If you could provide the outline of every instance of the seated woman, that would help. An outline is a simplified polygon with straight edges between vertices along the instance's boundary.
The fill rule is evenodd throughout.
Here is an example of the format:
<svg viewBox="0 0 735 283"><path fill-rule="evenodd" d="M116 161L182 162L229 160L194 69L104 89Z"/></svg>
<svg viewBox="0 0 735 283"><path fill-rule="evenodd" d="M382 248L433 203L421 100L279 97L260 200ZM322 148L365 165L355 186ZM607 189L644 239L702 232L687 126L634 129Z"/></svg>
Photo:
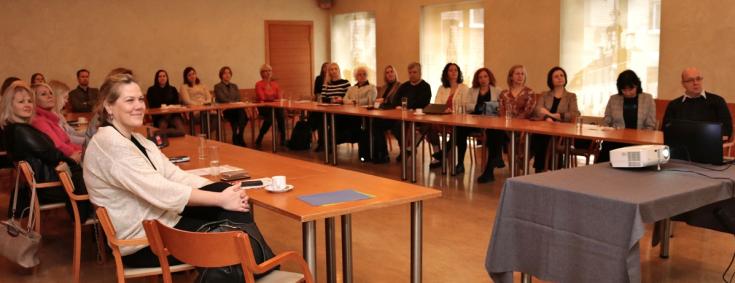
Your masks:
<svg viewBox="0 0 735 283"><path fill-rule="evenodd" d="M195 231L205 223L225 219L241 223L248 223L253 221L249 212L248 195L240 189L240 184L212 183L206 179L183 171L169 161L154 143L134 131L136 127L142 126L145 114L145 104L144 97L139 86L131 76L124 74L118 74L107 78L100 90L98 113L101 125L97 132L90 141L85 154L84 176L92 203L106 208L119 238L130 239L146 236L141 221L148 219L155 219L168 226L189 231ZM143 246L121 248L124 265L134 267L150 267L159 265L157 258L148 247Z"/></svg>
<svg viewBox="0 0 735 283"><path fill-rule="evenodd" d="M354 74L356 82L354 86L349 87L343 100L345 104L349 105L366 106L372 106L374 101L376 100L377 90L375 86L369 83L367 76L367 68L360 66L355 69ZM360 160L362 162L366 162L370 160L369 139L368 126L361 130L362 126L362 118L358 117L343 117L342 124L344 131L350 131L359 130L356 134L359 138L358 144Z"/></svg>
<svg viewBox="0 0 735 283"><path fill-rule="evenodd" d="M446 104L448 112L459 112L461 108L465 107L467 93L469 89L464 83L462 72L459 66L455 63L447 63L443 69L441 79L442 85L438 88L434 103L437 104ZM433 158L430 164L430 168L441 167L441 158L442 154L439 143L439 138L442 126L438 125L432 125L427 137L434 151ZM461 139L458 143L464 143ZM464 171L463 165L460 169Z"/></svg>
<svg viewBox="0 0 735 283"><path fill-rule="evenodd" d="M267 64L263 64L260 69L260 75L262 79L256 83L255 88L257 102L270 102L278 100L283 97L283 92L277 83L272 80L272 70L271 66ZM260 147L264 136L270 128L273 123L272 118L272 107L259 107L259 112L263 120L264 120L257 138L256 141L256 147ZM283 109L276 109L275 116L276 116L277 128L280 136L279 137L282 146L285 142L285 131L284 114Z"/></svg>
<svg viewBox="0 0 735 283"><path fill-rule="evenodd" d="M343 103L342 99L345 95L347 90L350 86L349 81L342 79L339 64L332 62L327 66L327 75L322 88L322 93L320 94L321 100L318 99L317 103ZM324 134L323 123L323 113L313 112L309 114L309 119L313 125L318 125L317 129L318 133L317 147L315 151L319 152L323 150L325 141L323 139ZM335 122L336 126L340 122ZM335 117L339 120L340 120L340 117Z"/></svg>
<svg viewBox="0 0 735 283"><path fill-rule="evenodd" d="M508 88L502 91L499 98L499 116L505 116L508 112L511 118L527 119L531 117L536 104L534 91L530 88L526 86L527 73L523 65L514 65L509 70L507 78ZM494 134L487 136L489 148L502 147L508 140L507 135ZM478 178L478 182L482 183L494 180L493 172L493 166L487 166L485 172ZM516 154L517 158L522 157L523 151L523 144L516 146L517 151ZM515 166L519 166L519 162L514 162ZM511 169L516 171L516 168Z"/></svg>
<svg viewBox="0 0 735 283"><path fill-rule="evenodd" d="M27 161L35 173L36 182L50 182L59 180L55 168L62 161L67 163L72 174L72 180L75 186L75 194L86 194L86 190L82 175L82 170L77 161L67 156L57 149L50 137L30 125L35 113L34 94L25 82L15 81L6 89L0 102L2 109L0 113L0 127L3 131L3 143L10 157L13 162ZM61 202L65 202L68 213L73 217L71 204L63 187L42 189L37 192L40 204ZM18 204L23 206L16 209L18 213L28 206L30 199L29 190L20 190ZM83 222L88 216L90 211L89 202L78 202L80 216Z"/></svg>
<svg viewBox="0 0 735 283"><path fill-rule="evenodd" d="M31 125L48 136L53 142L57 149L73 160L77 163L81 163L82 151L82 146L72 142L68 134L59 126L61 118L53 111L56 106L56 100L49 85L42 83L33 85L36 103L35 115L31 121Z"/></svg>
<svg viewBox="0 0 735 283"><path fill-rule="evenodd" d="M396 73L395 68L391 65L389 65L384 68L384 85L378 88L378 94L375 102L379 103L379 108L384 109L394 109L398 106L400 106L400 101L397 101L396 96L397 91L401 84ZM381 119L373 119L373 148L374 152L372 158L372 163L380 164L389 162L389 153L386 139L384 138L385 132L393 128L395 123L395 120Z"/></svg>
<svg viewBox="0 0 735 283"><path fill-rule="evenodd" d="M535 119L542 120L552 123L557 122L571 122L581 115L577 105L576 94L567 91L565 87L567 83L566 74L565 70L555 65L547 74L547 84L549 91L543 93L540 99L537 103L535 111ZM531 147L534 154L534 168L537 173L544 171L546 154L550 137L546 135L533 134L531 142Z"/></svg>
<svg viewBox="0 0 735 283"><path fill-rule="evenodd" d="M229 66L224 66L219 71L219 77L222 81L214 86L214 90L216 102L221 103L242 102L238 86L231 82L232 75L232 71ZM246 146L243 134L248 121L244 109L230 109L223 112L224 117L229 121L232 129L232 144L240 146Z"/></svg>
<svg viewBox="0 0 735 283"><path fill-rule="evenodd" d="M495 87L496 81L493 73L487 68L480 68L474 74L472 82L472 87L467 93L464 103L469 114L480 115L486 114L486 102L494 101L498 102L499 90ZM457 127L457 131L456 135L457 139L457 153L458 158L455 170L457 174L464 172L464 162L467 145L466 141L468 136L473 133L479 133L481 129L462 127ZM488 149L488 167L493 168L491 167L498 164L498 158L502 164L502 157L500 156L501 148L495 147Z"/></svg>
<svg viewBox="0 0 735 283"><path fill-rule="evenodd" d="M623 128L634 129L655 130L656 126L656 114L655 103L651 94L642 92L641 81L635 72L631 70L625 70L618 75L616 86L617 84L618 93L610 97L605 111L603 123L607 126L619 129ZM609 152L614 149L629 146L630 144L611 142L603 142L601 148L600 153L595 163L605 162L609 161Z"/></svg>
<svg viewBox="0 0 735 283"><path fill-rule="evenodd" d="M170 85L167 71L161 69L157 71L154 78L153 85L148 88L146 95L149 108L159 108L163 105L173 105L180 104L179 93L176 88ZM185 130L184 122L181 114L175 113L174 114L156 115L153 116L153 123L155 127L163 130L171 128L183 133Z"/></svg>
<svg viewBox="0 0 735 283"><path fill-rule="evenodd" d="M71 140L72 143L79 145L84 146L87 140L85 134L76 130L75 128L70 125L64 116L64 107L68 104L70 87L63 82L55 80L51 80L48 84L50 86L55 98L55 104L53 111L59 118L59 125L67 134Z"/></svg>
<svg viewBox="0 0 735 283"><path fill-rule="evenodd" d="M186 67L183 73L183 79L184 83L181 85L179 90L180 98L184 105L189 106L199 106L213 102L212 101L212 97L207 87L201 83L196 71L193 67ZM193 115L192 119L200 118L201 133L209 133L209 129L207 128L206 117L207 113L199 113Z"/></svg>

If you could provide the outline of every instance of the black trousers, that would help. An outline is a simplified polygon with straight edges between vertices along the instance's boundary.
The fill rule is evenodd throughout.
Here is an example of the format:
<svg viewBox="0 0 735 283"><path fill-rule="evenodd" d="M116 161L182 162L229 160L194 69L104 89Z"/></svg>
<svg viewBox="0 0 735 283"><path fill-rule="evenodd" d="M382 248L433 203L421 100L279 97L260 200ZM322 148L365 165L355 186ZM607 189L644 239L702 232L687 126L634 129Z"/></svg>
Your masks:
<svg viewBox="0 0 735 283"><path fill-rule="evenodd" d="M257 145L261 143L264 136L268 131L273 123L272 116L272 107L258 107L260 114L264 121L260 129L260 131L256 141ZM286 136L285 134L284 111L281 109L276 109L275 113L278 131L280 135L279 138L282 144L285 140Z"/></svg>
<svg viewBox="0 0 735 283"><path fill-rule="evenodd" d="M458 153L457 165L464 164L464 161L467 148L467 140L468 136L474 133L479 133L480 129L475 128L463 127L457 127L455 135L456 137L457 155Z"/></svg>
<svg viewBox="0 0 735 283"><path fill-rule="evenodd" d="M244 134L244 130L248 122L248 118L243 109L232 109L230 110L226 110L223 112L224 118L228 120L231 125L232 131L232 144L240 146L245 146Z"/></svg>
<svg viewBox="0 0 735 283"><path fill-rule="evenodd" d="M186 206L181 215L182 217L174 228L187 231L196 231L203 225L210 222L227 219L234 222L243 223L249 223L253 222L252 215L248 212L240 212L228 211L218 207L203 207L205 206L194 207ZM159 260L148 246L132 254L122 257L123 265L130 267L155 267L160 266ZM222 182L218 182L199 188L202 190L216 192L220 192L232 185ZM168 259L170 265L182 264L179 260L169 256Z"/></svg>
<svg viewBox="0 0 735 283"><path fill-rule="evenodd" d="M508 142L508 136L505 131L499 130L489 129L485 131L488 150L487 163L483 175L488 175L493 173L494 168L503 163L502 160L502 149L504 145Z"/></svg>

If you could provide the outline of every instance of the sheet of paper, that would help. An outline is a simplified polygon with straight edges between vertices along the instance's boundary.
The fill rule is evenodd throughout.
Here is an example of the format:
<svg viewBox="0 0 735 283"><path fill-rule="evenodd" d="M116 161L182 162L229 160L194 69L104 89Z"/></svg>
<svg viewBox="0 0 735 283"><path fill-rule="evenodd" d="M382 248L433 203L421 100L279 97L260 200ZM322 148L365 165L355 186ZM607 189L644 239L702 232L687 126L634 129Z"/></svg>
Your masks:
<svg viewBox="0 0 735 283"><path fill-rule="evenodd" d="M210 175L210 172L212 172L212 167L203 167L205 168L201 168L186 170L186 172L190 173L195 175L202 176ZM225 172L229 171L242 170L242 168L235 167L230 165L223 165L219 166L219 170L216 172Z"/></svg>

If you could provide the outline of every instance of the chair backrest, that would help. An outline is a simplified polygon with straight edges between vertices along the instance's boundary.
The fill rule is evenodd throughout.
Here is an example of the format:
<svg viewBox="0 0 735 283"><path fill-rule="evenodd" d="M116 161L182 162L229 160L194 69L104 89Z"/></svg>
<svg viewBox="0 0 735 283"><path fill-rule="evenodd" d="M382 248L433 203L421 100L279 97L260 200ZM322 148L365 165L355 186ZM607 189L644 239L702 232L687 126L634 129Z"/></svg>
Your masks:
<svg viewBox="0 0 735 283"><path fill-rule="evenodd" d="M66 192L68 197L70 198L74 216L76 221L80 221L79 209L77 202L82 201L89 200L89 196L85 194L86 195L78 195L74 193L75 189L74 184L71 178L71 173L69 168L66 164L62 162L63 166L57 166L56 170L63 188Z"/></svg>
<svg viewBox="0 0 735 283"><path fill-rule="evenodd" d="M144 220L143 224L152 250L158 257L163 270L164 282L171 282L170 272L168 272L168 262L167 257L171 255L183 262L195 266L213 268L241 264L246 282L254 282L253 272L257 264L255 260L248 236L242 231L221 232L215 233L193 232L184 231L165 226L156 220Z"/></svg>

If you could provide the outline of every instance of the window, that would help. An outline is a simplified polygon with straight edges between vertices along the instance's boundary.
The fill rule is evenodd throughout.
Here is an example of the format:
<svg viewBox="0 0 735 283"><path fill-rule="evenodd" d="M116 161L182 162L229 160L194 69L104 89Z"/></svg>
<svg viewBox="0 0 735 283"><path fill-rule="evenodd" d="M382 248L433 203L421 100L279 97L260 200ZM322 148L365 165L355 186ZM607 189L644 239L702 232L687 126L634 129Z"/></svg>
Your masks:
<svg viewBox="0 0 735 283"><path fill-rule="evenodd" d="M365 66L368 70L368 79L372 84L376 84L376 44L375 17L373 13L367 12L351 13L334 15L332 19L331 35L332 41L331 40L332 61L338 63L340 67L342 78L346 79L355 84L353 72L358 66Z"/></svg>
<svg viewBox="0 0 735 283"><path fill-rule="evenodd" d="M566 69L568 76L568 89L577 93L580 110L584 115L603 116L610 95L617 93L616 80L619 73L627 69L634 70L641 80L643 91L657 97L658 81L660 11L660 0L561 0L561 66Z"/></svg>
<svg viewBox="0 0 735 283"><path fill-rule="evenodd" d="M458 63L463 73L465 84L470 84L473 72L484 66L484 10L482 1L471 1L448 4L422 6L420 55L422 66L422 77L432 86L432 95L434 95L441 84L441 73L445 65L450 62Z"/></svg>

